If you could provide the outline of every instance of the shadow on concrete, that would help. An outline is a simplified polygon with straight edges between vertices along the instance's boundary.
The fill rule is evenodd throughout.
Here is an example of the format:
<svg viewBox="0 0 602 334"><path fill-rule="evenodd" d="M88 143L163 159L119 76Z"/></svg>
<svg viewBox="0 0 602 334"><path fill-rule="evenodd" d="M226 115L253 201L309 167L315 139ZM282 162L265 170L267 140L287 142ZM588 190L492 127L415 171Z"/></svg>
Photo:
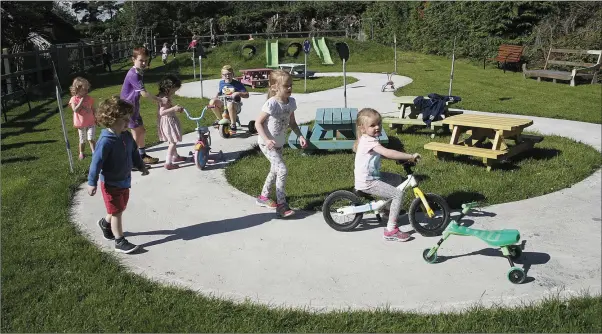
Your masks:
<svg viewBox="0 0 602 334"><path fill-rule="evenodd" d="M171 230L159 230L143 232L124 232L124 236L128 237L132 236L149 235L165 236L164 238L148 242L140 245L142 247L149 247L159 245L168 242L180 240L185 241L192 240L217 234L229 232L254 227L275 219L279 219L275 212L253 214L241 217L200 223ZM283 219L287 221L296 220L301 220L314 213L309 212L299 211L293 216Z"/></svg>
<svg viewBox="0 0 602 334"><path fill-rule="evenodd" d="M550 254L538 252L523 252L521 257L514 261L515 265L522 264L526 277L524 283L528 283L534 281L534 278L528 276L528 272L533 265L539 265L546 264L551 259ZM481 255L493 257L504 257L500 249L494 248L485 248L477 251L465 254L453 256L442 256L438 255L436 263L441 263L452 259L466 256ZM508 270L509 266L506 261L506 266L501 266L499 270ZM526 241L524 239L520 247L523 249Z"/></svg>

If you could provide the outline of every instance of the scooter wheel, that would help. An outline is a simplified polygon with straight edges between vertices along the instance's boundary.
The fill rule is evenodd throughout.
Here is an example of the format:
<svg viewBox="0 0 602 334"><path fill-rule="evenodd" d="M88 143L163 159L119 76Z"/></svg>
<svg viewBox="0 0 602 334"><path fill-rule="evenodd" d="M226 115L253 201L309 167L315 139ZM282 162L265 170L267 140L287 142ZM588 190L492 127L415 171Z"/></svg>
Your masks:
<svg viewBox="0 0 602 334"><path fill-rule="evenodd" d="M508 271L507 276L510 282L514 284L522 284L526 278L526 274L524 272L522 268L517 267L513 267Z"/></svg>
<svg viewBox="0 0 602 334"><path fill-rule="evenodd" d="M340 207L361 205L361 199L353 193L345 190L340 190L332 193L325 199L322 209L324 219L329 226L335 230L340 231L349 231L355 229L359 224L363 216L363 213L357 213L353 215L345 216L353 219L351 221L342 223L339 222L334 219L339 214L335 211Z"/></svg>
<svg viewBox="0 0 602 334"><path fill-rule="evenodd" d="M414 199L409 208L408 214L408 218L414 230L423 236L430 237L440 235L450 222L450 209L448 204L445 199L438 195L432 193L428 193L424 195L428 204L433 211L435 211L435 217L429 218L420 198Z"/></svg>
<svg viewBox="0 0 602 334"><path fill-rule="evenodd" d="M428 254L430 251L430 249L425 249L422 255L424 260L428 263L432 264L436 262L437 260L437 252L433 253L429 258Z"/></svg>
<svg viewBox="0 0 602 334"><path fill-rule="evenodd" d="M256 128L255 127L255 121L250 121L248 125L248 129L249 133L254 134L258 133L257 132Z"/></svg>
<svg viewBox="0 0 602 334"><path fill-rule="evenodd" d="M231 136L230 131L230 126L227 124L222 124L224 125L219 125L219 131L218 131L221 137L225 139L229 138Z"/></svg>
<svg viewBox="0 0 602 334"><path fill-rule="evenodd" d="M522 250L520 246L518 245L512 245L507 247L510 254L510 259L514 261L520 258L522 254Z"/></svg>

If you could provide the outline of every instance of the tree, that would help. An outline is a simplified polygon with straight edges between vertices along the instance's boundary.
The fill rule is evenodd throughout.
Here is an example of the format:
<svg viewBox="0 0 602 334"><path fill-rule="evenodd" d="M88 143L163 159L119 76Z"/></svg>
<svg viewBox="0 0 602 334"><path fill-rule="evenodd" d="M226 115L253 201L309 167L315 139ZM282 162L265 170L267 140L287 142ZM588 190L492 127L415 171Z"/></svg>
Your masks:
<svg viewBox="0 0 602 334"><path fill-rule="evenodd" d="M35 3L31 2L9 1L3 1L0 3L2 26L1 42L2 48L25 44L29 41L30 33L36 33L43 37L49 37L48 32L44 30L47 20L46 16L51 14L53 7L53 3L44 1Z"/></svg>
<svg viewBox="0 0 602 334"><path fill-rule="evenodd" d="M62 19L66 22L74 26L78 23L77 18L76 16L63 5L57 1L54 1L53 4L52 12Z"/></svg>
<svg viewBox="0 0 602 334"><path fill-rule="evenodd" d="M82 17L81 22L90 23L99 21L98 16L100 14L99 7L100 7L99 2L83 1L74 1L72 4L72 8L78 15L82 12L85 12L85 15Z"/></svg>

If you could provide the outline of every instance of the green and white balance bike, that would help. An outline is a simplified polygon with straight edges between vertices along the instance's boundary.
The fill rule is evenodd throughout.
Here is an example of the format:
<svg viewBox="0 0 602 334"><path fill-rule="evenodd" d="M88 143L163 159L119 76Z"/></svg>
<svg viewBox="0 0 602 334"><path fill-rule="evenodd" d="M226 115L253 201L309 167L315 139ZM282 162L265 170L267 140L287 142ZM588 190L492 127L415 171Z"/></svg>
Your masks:
<svg viewBox="0 0 602 334"><path fill-rule="evenodd" d="M489 245L495 247L500 247L502 253L508 260L511 267L507 274L509 281L515 284L520 284L524 282L526 275L522 268L516 267L513 261L519 259L522 254L522 249L518 243L520 239L520 234L518 230L514 229L492 230L485 230L475 229L457 224L471 209L477 205L476 201L462 205L462 210L460 215L456 220L452 220L443 232L441 238L436 245L429 249L423 250L423 259L429 263L437 263L437 252L442 243L451 235L468 236L473 236L479 238Z"/></svg>

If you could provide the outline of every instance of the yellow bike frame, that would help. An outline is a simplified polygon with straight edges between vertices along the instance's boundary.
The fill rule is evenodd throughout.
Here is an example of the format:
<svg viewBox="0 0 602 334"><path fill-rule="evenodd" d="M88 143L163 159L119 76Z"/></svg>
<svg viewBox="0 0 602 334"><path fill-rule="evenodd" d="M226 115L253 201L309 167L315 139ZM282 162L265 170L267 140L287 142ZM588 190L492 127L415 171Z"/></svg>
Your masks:
<svg viewBox="0 0 602 334"><path fill-rule="evenodd" d="M416 198L420 198L421 201L426 210L427 214L428 214L429 218L432 218L435 214L433 210L430 207L423 193L418 187L414 187L413 190Z"/></svg>

